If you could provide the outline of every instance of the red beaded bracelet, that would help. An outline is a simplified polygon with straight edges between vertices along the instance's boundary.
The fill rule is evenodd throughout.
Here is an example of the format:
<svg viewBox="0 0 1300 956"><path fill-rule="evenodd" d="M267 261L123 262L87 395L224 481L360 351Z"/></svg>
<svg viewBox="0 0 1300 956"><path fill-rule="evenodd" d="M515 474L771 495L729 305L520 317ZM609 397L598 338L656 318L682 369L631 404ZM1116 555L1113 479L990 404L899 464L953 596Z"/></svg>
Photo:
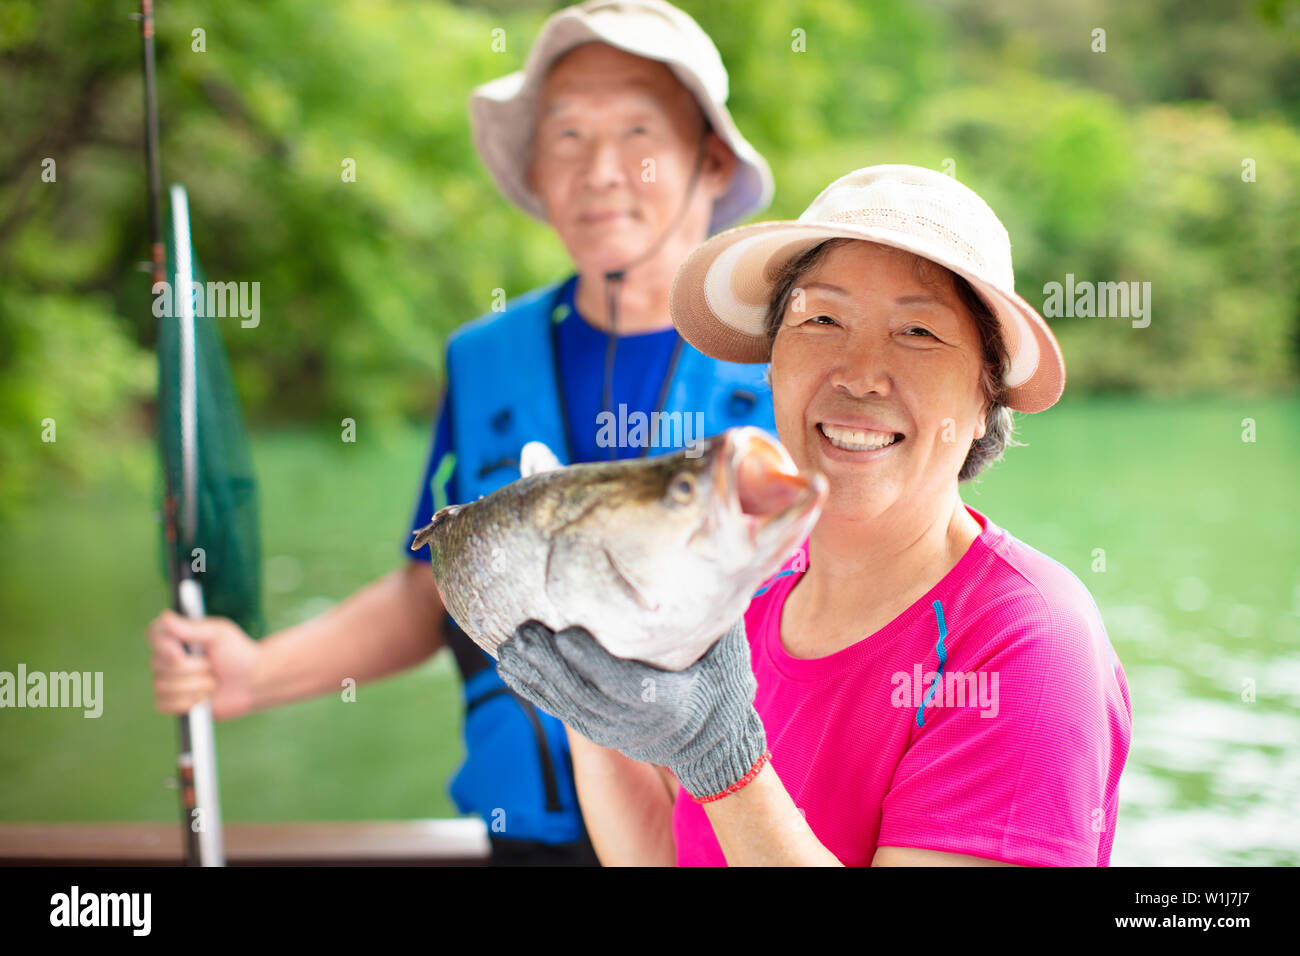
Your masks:
<svg viewBox="0 0 1300 956"><path fill-rule="evenodd" d="M757 759L751 769L739 780L719 793L702 797L691 797L696 802L702 804L720 799L738 791L755 778L770 758L770 751L765 750L763 754Z"/></svg>

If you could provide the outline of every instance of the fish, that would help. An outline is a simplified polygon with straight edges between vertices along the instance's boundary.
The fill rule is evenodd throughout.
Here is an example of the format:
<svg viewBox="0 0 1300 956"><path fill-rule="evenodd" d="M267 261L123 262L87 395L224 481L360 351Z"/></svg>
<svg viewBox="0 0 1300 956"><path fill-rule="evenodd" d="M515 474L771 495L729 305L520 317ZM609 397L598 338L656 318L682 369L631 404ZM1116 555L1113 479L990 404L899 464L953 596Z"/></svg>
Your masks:
<svg viewBox="0 0 1300 956"><path fill-rule="evenodd" d="M429 544L434 580L446 611L477 645L496 660L498 649L524 621L537 620L553 631L582 626L612 655L676 672L690 666L742 617L756 589L778 571L816 524L827 493L827 479L817 472L801 472L780 442L756 426L728 429L671 455L563 466L546 445L531 441L520 450L521 478L473 502L443 507L414 536L412 551Z"/></svg>

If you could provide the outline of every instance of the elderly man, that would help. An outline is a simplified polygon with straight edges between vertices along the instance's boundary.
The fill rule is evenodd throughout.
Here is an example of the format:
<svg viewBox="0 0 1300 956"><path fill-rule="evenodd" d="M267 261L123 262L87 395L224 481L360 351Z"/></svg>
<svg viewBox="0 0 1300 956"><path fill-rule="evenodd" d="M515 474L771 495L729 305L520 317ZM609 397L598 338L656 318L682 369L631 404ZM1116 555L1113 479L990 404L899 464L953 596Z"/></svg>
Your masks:
<svg viewBox="0 0 1300 956"><path fill-rule="evenodd" d="M473 500L519 478L519 448L530 439L543 441L568 463L667 452L701 436L746 423L773 430L771 397L760 368L707 358L676 334L668 309L671 282L680 263L709 234L767 206L772 190L768 166L735 128L725 106L728 78L715 46L690 17L660 0L594 1L560 11L547 21L523 69L477 89L470 100L475 144L505 196L552 227L570 255L577 274L530 293L458 330L447 342L448 383L411 523L415 530L443 505ZM466 759L450 786L460 811L479 814L488 825L495 863L596 863L578 804L564 725L504 686L491 660L445 614L429 570L427 548L412 554L405 539L406 567L372 583L328 612L255 643L225 618L190 622L166 610L149 625L158 710L178 714L211 693L215 716L225 719L337 689L343 677L372 680L418 664L445 645L451 647L464 682ZM658 411L675 426L668 430L629 430L619 424ZM203 645L207 657L186 657L181 641Z"/></svg>

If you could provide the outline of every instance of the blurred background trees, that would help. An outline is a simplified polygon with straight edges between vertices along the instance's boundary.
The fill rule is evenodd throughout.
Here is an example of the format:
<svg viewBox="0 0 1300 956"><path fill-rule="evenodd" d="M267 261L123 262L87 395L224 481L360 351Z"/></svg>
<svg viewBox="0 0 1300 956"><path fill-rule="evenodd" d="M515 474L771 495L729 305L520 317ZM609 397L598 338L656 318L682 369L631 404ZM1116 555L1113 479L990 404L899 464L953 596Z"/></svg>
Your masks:
<svg viewBox="0 0 1300 956"><path fill-rule="evenodd" d="M767 216L794 217L829 180L863 164L905 162L951 170L988 199L1011 231L1020 293L1041 308L1044 283L1077 279L1152 283L1152 323L1144 330L1119 319L1055 319L1071 373L1066 397L1099 392L1179 393L1293 388L1300 365L1300 1L1068 0L827 0L772 3L683 1L717 43L730 70L736 121L772 164L779 188ZM543 18L562 4L271 0L254 4L159 0L157 12L163 179L188 186L197 248L211 280L261 282L261 323L253 329L226 322L226 340L246 410L253 424L428 421L439 397L443 336L490 307L495 288L514 295L565 273L568 261L554 237L500 198L472 150L465 103L472 87L521 66ZM92 441L40 445L41 421L52 418L107 443L148 433L155 329L147 278L136 266L147 257L139 40L131 0L89 4L58 0L5 0L0 18L0 416L0 514L53 471L80 476L107 465ZM340 176L346 158L356 160L356 182ZM493 50L493 29L504 29L505 51ZM54 161L55 182L41 180L47 158Z"/></svg>

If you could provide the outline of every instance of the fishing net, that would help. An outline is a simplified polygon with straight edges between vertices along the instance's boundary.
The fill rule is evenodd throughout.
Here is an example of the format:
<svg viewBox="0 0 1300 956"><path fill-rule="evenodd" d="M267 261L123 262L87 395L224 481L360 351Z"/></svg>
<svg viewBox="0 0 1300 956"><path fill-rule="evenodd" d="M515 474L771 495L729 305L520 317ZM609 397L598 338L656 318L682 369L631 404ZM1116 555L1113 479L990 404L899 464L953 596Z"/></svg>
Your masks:
<svg viewBox="0 0 1300 956"><path fill-rule="evenodd" d="M255 638L264 632L261 601L261 557L257 489L240 406L230 375L220 326L239 323L238 310L231 308L230 287L211 295L191 244L185 191L173 186L169 214L164 218L168 290L163 304L155 296L155 315L159 315L158 351L159 371L158 422L164 496L163 549L164 573L193 577L201 586L206 614L231 618ZM167 521L166 509L174 509L175 525ZM172 541L169 525L176 529Z"/></svg>

